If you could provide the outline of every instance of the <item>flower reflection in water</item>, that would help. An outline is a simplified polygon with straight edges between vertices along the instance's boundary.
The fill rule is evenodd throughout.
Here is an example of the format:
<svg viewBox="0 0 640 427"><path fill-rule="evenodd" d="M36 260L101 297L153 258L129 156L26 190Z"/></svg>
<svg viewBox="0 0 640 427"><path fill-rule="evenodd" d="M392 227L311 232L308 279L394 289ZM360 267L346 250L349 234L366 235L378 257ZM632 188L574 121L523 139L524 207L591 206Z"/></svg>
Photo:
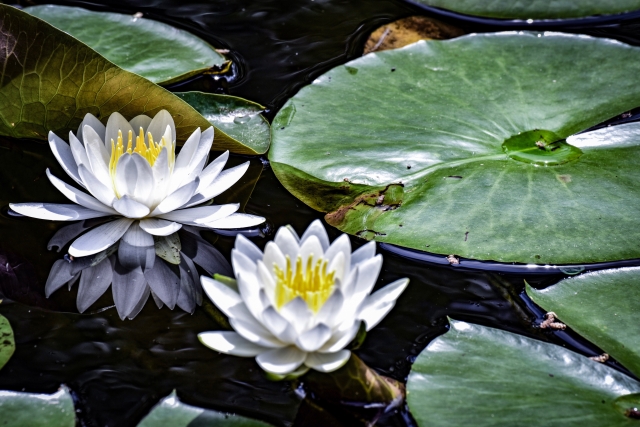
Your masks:
<svg viewBox="0 0 640 427"><path fill-rule="evenodd" d="M205 205L212 199L236 183L246 172L249 162L223 171L229 154L225 152L205 167L215 133L212 127L202 132L196 129L176 156L175 125L170 114L162 109L153 119L143 114L128 121L118 113L113 113L105 126L91 114L86 115L76 135L69 133L69 145L50 131L49 143L54 155L65 171L83 190L68 184L47 171L48 180L74 204L36 203L12 203L9 208L20 214L40 219L64 221L89 220L62 229L49 244L61 247L71 241L68 260L55 262L46 285L47 296L66 283L80 281L77 306L82 313L112 284L115 304L121 318L134 318L151 294L158 305L177 306L191 313L203 299L195 263L212 274L229 270L222 256L199 235L198 229L235 229L255 226L264 222L264 218L236 212L240 204ZM107 217L120 217L95 224L89 221ZM191 255L183 246L197 249Z"/></svg>

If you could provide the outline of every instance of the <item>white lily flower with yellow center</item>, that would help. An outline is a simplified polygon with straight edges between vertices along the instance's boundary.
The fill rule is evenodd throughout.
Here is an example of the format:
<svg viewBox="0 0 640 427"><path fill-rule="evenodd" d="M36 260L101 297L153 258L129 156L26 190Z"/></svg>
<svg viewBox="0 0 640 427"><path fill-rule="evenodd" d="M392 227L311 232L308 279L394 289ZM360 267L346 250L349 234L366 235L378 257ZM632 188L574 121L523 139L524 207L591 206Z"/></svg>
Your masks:
<svg viewBox="0 0 640 427"><path fill-rule="evenodd" d="M179 230L183 224L197 227L218 229L250 227L262 223L264 218L237 212L239 204L196 206L210 200L236 183L247 170L249 162L223 171L228 155L227 151L204 168L213 142L214 132L212 126L203 132L199 128L189 137L176 157L175 127L173 119L167 111L161 110L153 119L142 114L129 121L116 112L109 117L106 127L93 115L87 113L76 135L69 133L69 145L50 131L49 143L55 157L69 176L87 192L80 190L55 177L47 169L47 175L52 184L74 204L34 203L10 203L11 210L27 216L48 220L72 221L109 216L123 217L96 227L77 238L69 247L69 254L75 257L85 257L105 250L122 238L136 247L153 246L153 236L167 236Z"/></svg>
<svg viewBox="0 0 640 427"><path fill-rule="evenodd" d="M201 277L203 288L214 304L228 316L230 324L235 331L219 331L200 333L199 338L206 346L223 353L247 357L254 357L263 370L276 375L301 374L310 368L323 372L335 371L346 363L351 353L345 348L355 337L363 320L368 331L378 324L393 307L408 283L408 279L400 279L371 294L382 265L382 255L375 255L375 242L370 242L352 253L348 236L343 234L331 244L321 221L314 221L300 238L289 227L280 228L273 242L267 243L264 253L244 236L238 234L232 256L232 264L237 282L237 289L209 277Z"/></svg>

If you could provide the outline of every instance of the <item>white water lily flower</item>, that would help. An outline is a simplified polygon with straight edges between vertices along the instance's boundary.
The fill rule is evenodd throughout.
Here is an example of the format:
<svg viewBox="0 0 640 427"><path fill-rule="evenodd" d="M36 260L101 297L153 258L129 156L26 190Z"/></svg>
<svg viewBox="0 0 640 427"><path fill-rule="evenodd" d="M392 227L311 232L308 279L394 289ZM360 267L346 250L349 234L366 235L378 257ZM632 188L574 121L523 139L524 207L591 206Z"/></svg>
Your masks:
<svg viewBox="0 0 640 427"><path fill-rule="evenodd" d="M355 337L363 320L368 331L378 324L391 309L408 284L408 279L400 279L371 294L382 264L382 255L375 255L375 242L370 242L352 253L349 237L343 234L330 245L328 236L320 221L315 220L300 238L289 227L280 228L273 242L267 243L264 252L242 235L237 236L235 247L232 253L232 264L237 282L237 291L219 281L203 276L201 282L206 293L216 306L226 314L234 331L219 331L200 333L199 338L206 346L223 353L239 356L254 357L263 370L275 375L300 374L311 368L323 372L331 372L343 366L352 354L345 348Z"/></svg>
<svg viewBox="0 0 640 427"><path fill-rule="evenodd" d="M120 216L121 218L101 225L83 234L70 245L69 254L75 257L89 256L105 250L124 237L133 247L146 247L153 243L152 236L167 236L178 231L184 225L217 229L250 227L262 223L265 218L236 212L239 204L215 205L196 207L223 192L240 179L247 169L250 162L222 171L228 157L227 151L204 168L215 135L212 126L202 133L199 128L189 137L176 157L175 127L173 118L163 109L153 119L142 114L128 121L116 111L109 117L106 127L93 115L87 113L76 135L69 133L69 145L50 131L49 143L55 157L69 176L87 192L78 189L64 182L47 171L47 175L52 184L75 204L33 203L10 203L11 210L27 216L48 220L72 221L109 216Z"/></svg>

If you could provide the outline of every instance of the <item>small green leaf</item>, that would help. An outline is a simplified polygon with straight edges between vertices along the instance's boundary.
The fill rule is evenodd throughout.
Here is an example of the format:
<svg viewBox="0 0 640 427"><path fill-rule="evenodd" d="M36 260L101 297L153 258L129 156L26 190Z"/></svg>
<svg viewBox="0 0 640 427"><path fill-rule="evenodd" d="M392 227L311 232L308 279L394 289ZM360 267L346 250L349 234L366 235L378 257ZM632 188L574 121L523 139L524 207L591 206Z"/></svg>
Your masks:
<svg viewBox="0 0 640 427"><path fill-rule="evenodd" d="M180 252L182 248L180 239L177 232L167 236L154 236L155 251L157 256L174 265L179 265L181 261Z"/></svg>
<svg viewBox="0 0 640 427"><path fill-rule="evenodd" d="M526 291L533 301L548 311L553 311L561 321L616 359L636 375L640 377L640 336L637 329L640 324L640 267L624 268L592 272L562 280L557 284L542 290L536 290L527 285Z"/></svg>
<svg viewBox="0 0 640 427"><path fill-rule="evenodd" d="M10 325L8 320L4 316L0 315L0 370L6 364L13 354L15 350L15 343L13 331Z"/></svg>
<svg viewBox="0 0 640 427"><path fill-rule="evenodd" d="M407 399L410 410L420 426L458 426L471 425L475 427L521 426L534 427L634 426L638 421L631 418L620 408L628 403L615 400L640 391L640 383L616 370L559 346L492 328L451 320L450 330L430 343L415 361L407 385Z"/></svg>
<svg viewBox="0 0 640 427"><path fill-rule="evenodd" d="M613 1L591 0L543 0L509 1L465 0L417 0L417 2L465 14L497 18L516 19L549 19L586 17L596 15L616 14L640 9L640 0L617 0Z"/></svg>
<svg viewBox="0 0 640 427"><path fill-rule="evenodd" d="M24 11L45 21L81 41L121 68L144 77L157 84L170 84L202 73L225 62L225 58L206 42L189 33L160 22L131 15L106 12L94 12L82 8L54 5L25 7Z"/></svg>
<svg viewBox="0 0 640 427"><path fill-rule="evenodd" d="M59 391L51 395L45 394L37 394L7 391L0 391L0 424L4 427L74 427L76 424L75 413L72 399L66 387L62 387Z"/></svg>
<svg viewBox="0 0 640 427"><path fill-rule="evenodd" d="M259 421L239 416L232 414L228 414L187 405L179 401L174 390L174 392L159 402L143 420L138 425L138 427L185 427L208 426L251 427L267 427L269 424Z"/></svg>
<svg viewBox="0 0 640 427"><path fill-rule="evenodd" d="M626 124L577 135L573 135L640 105L640 85L628 76L640 75L640 49L612 40L560 33L509 32L476 34L445 41L421 41L401 49L369 54L325 73L290 99L273 121L269 158L277 178L292 194L313 208L326 212L327 222L343 231L364 238L436 253L476 259L541 264L578 264L640 258L640 220L640 123Z"/></svg>
<svg viewBox="0 0 640 427"><path fill-rule="evenodd" d="M184 92L175 94L199 112L216 128L216 140L226 141L230 144L247 145L247 151L235 150L240 154L263 154L268 150L270 143L270 127L268 122L261 114L264 110L264 106L235 96L198 92ZM213 149L220 150L221 148L216 145Z"/></svg>

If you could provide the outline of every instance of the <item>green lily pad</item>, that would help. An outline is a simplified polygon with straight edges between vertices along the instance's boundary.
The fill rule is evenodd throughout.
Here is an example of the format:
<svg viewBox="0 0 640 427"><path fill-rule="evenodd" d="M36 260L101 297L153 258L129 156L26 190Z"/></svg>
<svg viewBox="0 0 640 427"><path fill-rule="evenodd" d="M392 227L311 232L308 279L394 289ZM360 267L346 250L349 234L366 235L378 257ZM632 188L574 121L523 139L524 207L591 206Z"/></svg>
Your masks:
<svg viewBox="0 0 640 427"><path fill-rule="evenodd" d="M112 62L124 69L144 77L157 84L171 84L202 73L225 62L225 58L203 40L189 33L160 22L134 16L115 13L90 11L82 8L53 5L26 7L22 10L47 22L83 42Z"/></svg>
<svg viewBox="0 0 640 427"><path fill-rule="evenodd" d="M499 426L562 427L603 426L611 427L636 425L637 421L624 415L627 410L638 406L640 398L632 394L640 392L640 383L622 373L562 347L492 328L452 320L450 331L430 343L415 361L407 383L407 402L416 421L422 426L455 426L472 425L478 427ZM623 400L615 400L624 396Z"/></svg>
<svg viewBox="0 0 640 427"><path fill-rule="evenodd" d="M596 15L616 14L640 9L640 0L619 0L613 1L591 0L545 0L511 1L461 0L452 1L448 0L415 0L419 3L469 15L497 18L516 19L545 19L578 18Z"/></svg>
<svg viewBox="0 0 640 427"><path fill-rule="evenodd" d="M50 130L63 137L70 130L75 132L86 113L91 113L105 122L110 114L117 111L129 118L143 113L152 116L162 109L169 110L175 121L178 141L184 141L197 127L208 128L210 123L191 106L165 89L136 74L121 69L81 42L38 18L10 6L0 4L0 134L20 138L46 139ZM228 149L233 152L245 154L260 154L263 148L254 149L251 144L235 140L219 130L213 148L220 150Z"/></svg>
<svg viewBox="0 0 640 427"><path fill-rule="evenodd" d="M188 405L179 401L174 390L174 392L159 402L151 411L138 425L138 427L164 427L168 426L175 427L218 426L241 427L266 427L270 425L259 421L235 415L200 408Z"/></svg>
<svg viewBox="0 0 640 427"><path fill-rule="evenodd" d="M62 387L59 391L51 395L45 394L38 394L8 391L0 391L0 409L1 419L0 424L4 427L72 427L76 426L75 413L72 399L66 387Z"/></svg>
<svg viewBox="0 0 640 427"><path fill-rule="evenodd" d="M527 285L526 292L536 303L548 311L553 311L561 321L569 326L582 336L594 343L629 369L636 375L640 377L640 337L637 332L640 321L640 267L624 268L592 272L563 280L555 285L542 290L536 290Z"/></svg>
<svg viewBox="0 0 640 427"><path fill-rule="evenodd" d="M240 141L249 146L256 152L265 153L269 148L271 136L269 123L261 114L265 108L261 105L245 99L228 95L212 94L194 91L175 94L200 112L216 129L216 136L222 132L229 138Z"/></svg>
<svg viewBox="0 0 640 427"><path fill-rule="evenodd" d="M13 332L8 320L4 316L0 315L0 369L6 364L13 354L15 350L15 342Z"/></svg>
<svg viewBox="0 0 640 427"><path fill-rule="evenodd" d="M361 237L441 254L507 262L566 264L640 258L640 168L640 124L611 127L564 140L568 137L639 105L640 87L633 77L640 72L640 49L616 41L559 33L509 33L471 35L447 41L422 41L401 49L370 54L327 72L297 94L280 110L272 125L272 146L269 157L276 176L291 193L313 208L328 213L325 220L342 230Z"/></svg>

